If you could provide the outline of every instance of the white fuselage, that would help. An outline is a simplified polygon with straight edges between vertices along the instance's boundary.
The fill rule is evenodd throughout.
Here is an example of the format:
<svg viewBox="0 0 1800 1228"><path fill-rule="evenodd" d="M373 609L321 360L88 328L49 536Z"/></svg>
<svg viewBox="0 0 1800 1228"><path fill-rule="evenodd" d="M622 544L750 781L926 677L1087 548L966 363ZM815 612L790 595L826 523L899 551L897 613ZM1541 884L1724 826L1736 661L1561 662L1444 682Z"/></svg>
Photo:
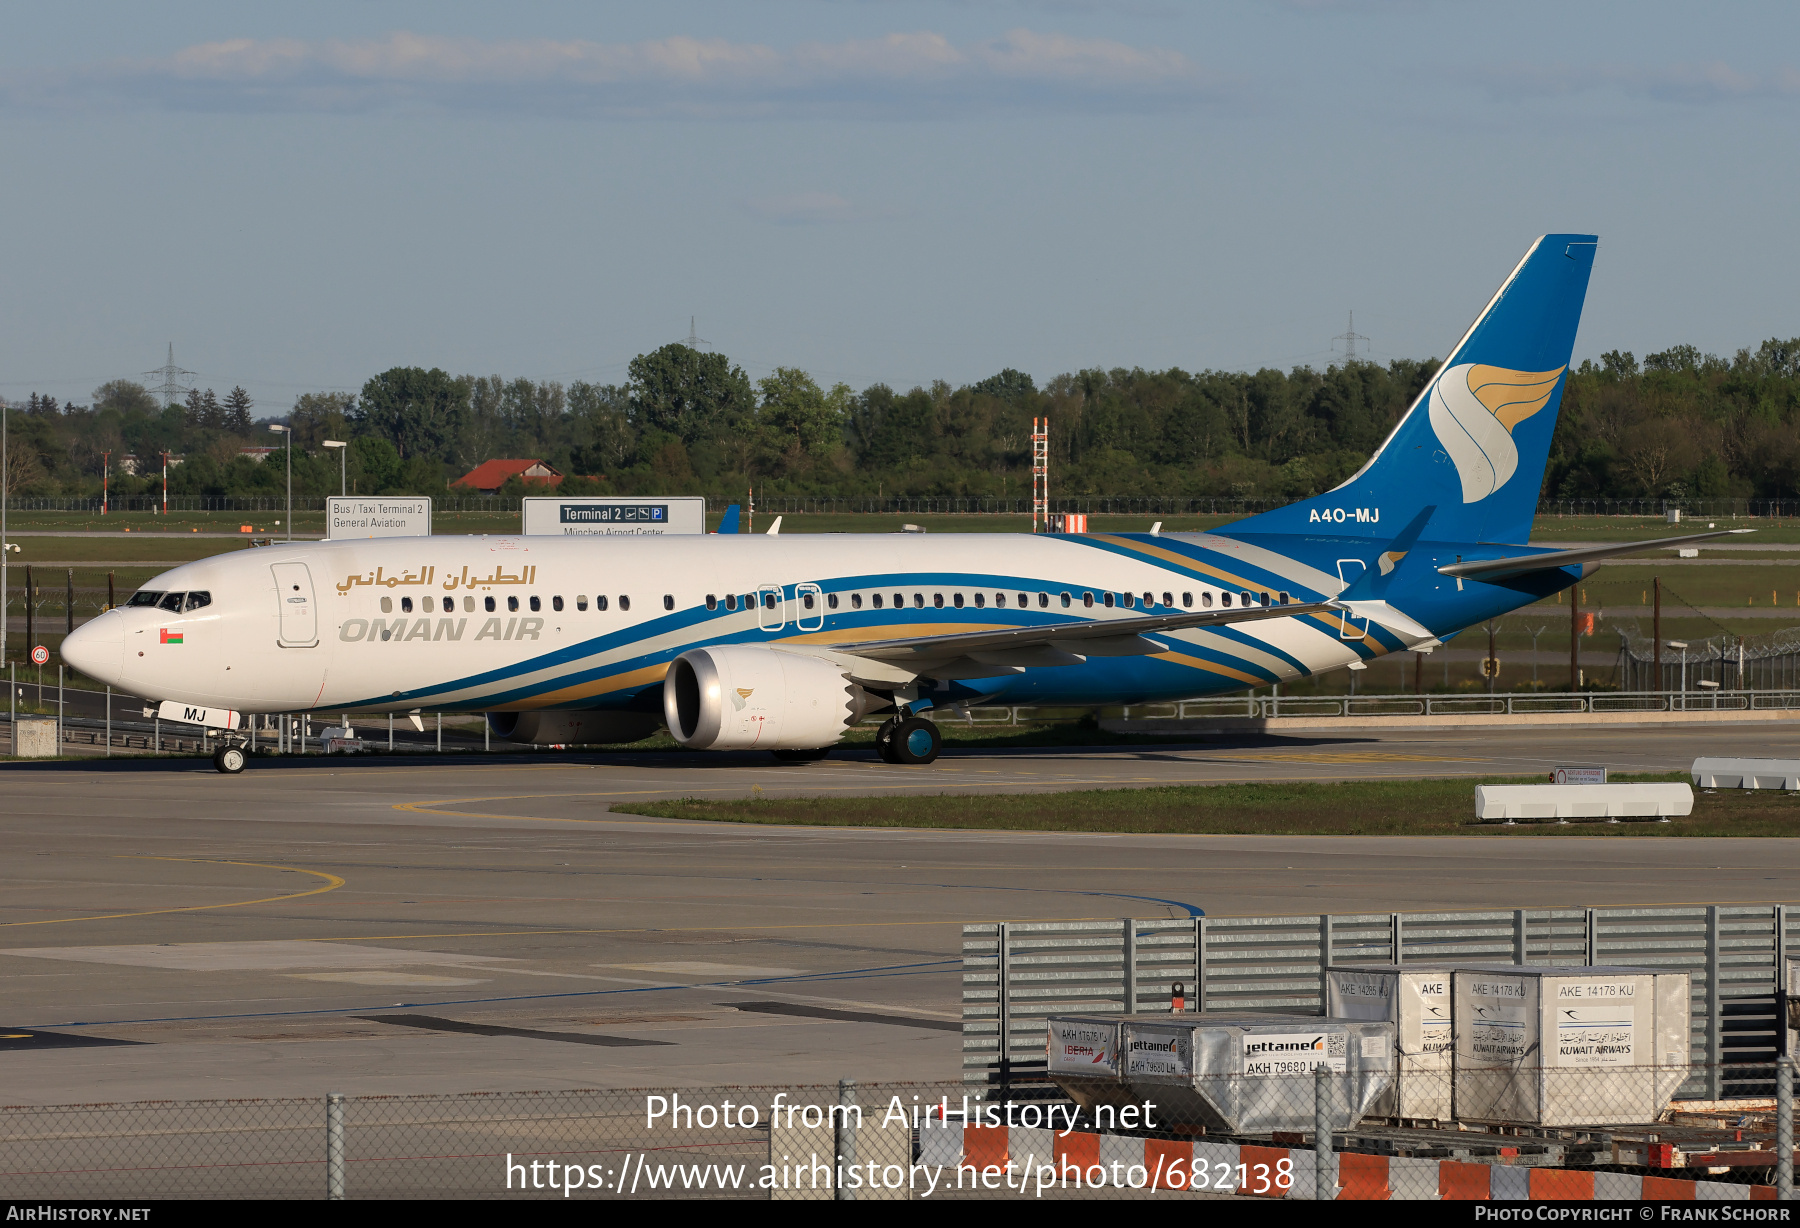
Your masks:
<svg viewBox="0 0 1800 1228"><path fill-rule="evenodd" d="M206 593L208 603L192 610L130 605L105 613L70 636L64 653L83 673L151 700L203 704L242 712L591 709L630 704L644 711L674 656L700 645L727 642L830 645L1202 608L1230 594L1278 588L1298 601L1328 597L1342 587L1339 577L1271 551L1209 536L821 535L786 536L538 537L435 537L283 544L237 551L177 567L146 584L143 593ZM1335 618L1315 616L1169 634L1167 653L1041 669L971 683L940 703L1008 693L1022 702L1130 702L1244 688L1335 668L1391 648L1340 639Z"/></svg>

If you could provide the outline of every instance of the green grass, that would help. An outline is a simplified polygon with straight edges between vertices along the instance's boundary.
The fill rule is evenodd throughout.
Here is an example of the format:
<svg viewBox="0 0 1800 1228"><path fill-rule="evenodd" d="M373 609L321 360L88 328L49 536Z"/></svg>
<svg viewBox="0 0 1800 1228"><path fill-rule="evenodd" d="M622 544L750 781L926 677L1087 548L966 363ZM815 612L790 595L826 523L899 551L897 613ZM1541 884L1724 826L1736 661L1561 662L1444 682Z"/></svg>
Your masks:
<svg viewBox="0 0 1800 1228"><path fill-rule="evenodd" d="M1666 822L1481 824L1472 820L1474 779L1326 783L1265 783L1080 791L1040 794L795 798L757 798L727 801L688 799L614 806L614 813L738 823L848 827L1177 834L1547 837L1791 836L1800 833L1800 799L1780 792L1730 791L1697 794L1694 814ZM1686 781L1683 774L1614 777L1619 781ZM1484 783L1541 783L1541 777L1496 779Z"/></svg>

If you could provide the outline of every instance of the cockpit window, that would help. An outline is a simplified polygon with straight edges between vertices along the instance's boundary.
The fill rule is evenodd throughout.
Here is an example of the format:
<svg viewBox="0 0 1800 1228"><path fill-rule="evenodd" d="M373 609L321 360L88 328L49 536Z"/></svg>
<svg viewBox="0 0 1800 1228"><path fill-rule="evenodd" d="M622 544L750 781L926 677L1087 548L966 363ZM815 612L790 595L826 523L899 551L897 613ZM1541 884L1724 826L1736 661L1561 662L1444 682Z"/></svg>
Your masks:
<svg viewBox="0 0 1800 1228"><path fill-rule="evenodd" d="M133 607L156 607L166 594L160 591L140 590L133 595L126 604L128 608Z"/></svg>
<svg viewBox="0 0 1800 1228"><path fill-rule="evenodd" d="M192 591L187 594L184 607L184 611L192 611L210 605L210 592L200 591Z"/></svg>
<svg viewBox="0 0 1800 1228"><path fill-rule="evenodd" d="M177 613L181 611L185 594L179 593L167 593L158 604L161 609Z"/></svg>

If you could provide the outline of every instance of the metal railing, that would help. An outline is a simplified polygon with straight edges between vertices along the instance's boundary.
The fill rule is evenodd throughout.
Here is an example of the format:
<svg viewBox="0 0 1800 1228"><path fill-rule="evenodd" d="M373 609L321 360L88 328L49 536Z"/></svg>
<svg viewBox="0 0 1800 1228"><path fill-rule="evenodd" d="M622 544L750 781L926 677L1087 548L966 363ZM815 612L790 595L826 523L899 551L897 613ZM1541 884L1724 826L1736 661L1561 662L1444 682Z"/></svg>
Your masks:
<svg viewBox="0 0 1800 1228"><path fill-rule="evenodd" d="M1691 1054L1696 1068L1705 1067L1704 1086L1685 1086L1685 1096L1717 1100L1752 1089L1766 1096L1775 1057L1779 974L1790 949L1800 954L1800 913L1778 904L1240 917L1166 917L1109 921L982 922L963 926L963 1060L965 1083L986 1085L1042 1077L1046 1016L1068 1012L1168 1011L1179 983L1187 1010L1248 1009L1320 1014L1327 965L1450 960L1547 965L1626 965L1691 973Z"/></svg>
<svg viewBox="0 0 1800 1228"><path fill-rule="evenodd" d="M1800 709L1800 690L1736 691L1706 689L1681 692L1527 692L1484 694L1386 694L1323 696L1288 696L1256 693L1132 705L1125 710L1128 719L1188 720L1209 718L1342 717L1487 715L1629 712L1775 711Z"/></svg>

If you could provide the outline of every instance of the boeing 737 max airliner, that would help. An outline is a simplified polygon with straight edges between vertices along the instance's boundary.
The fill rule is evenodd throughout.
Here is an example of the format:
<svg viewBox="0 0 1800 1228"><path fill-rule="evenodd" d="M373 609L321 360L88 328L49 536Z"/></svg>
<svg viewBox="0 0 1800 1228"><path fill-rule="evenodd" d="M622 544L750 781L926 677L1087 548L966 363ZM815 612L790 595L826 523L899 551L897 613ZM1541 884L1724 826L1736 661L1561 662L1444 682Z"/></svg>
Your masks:
<svg viewBox="0 0 1800 1228"><path fill-rule="evenodd" d="M929 763L940 749L931 710L977 704L1126 705L1225 692L1303 678L1399 651L1434 649L1449 634L1570 587L1601 559L1721 534L1550 553L1528 546L1529 534L1596 246L1594 236L1559 234L1535 241L1368 464L1335 490L1206 534L850 535L631 537L440 537L282 544L230 553L174 568L65 639L64 658L94 679L182 709L221 731L220 770L240 771L246 758L235 730L246 713L484 712L500 736L535 743L622 743L666 726L679 743L699 749L766 748L785 758L820 758L864 715L889 713L876 745L890 763Z"/></svg>

